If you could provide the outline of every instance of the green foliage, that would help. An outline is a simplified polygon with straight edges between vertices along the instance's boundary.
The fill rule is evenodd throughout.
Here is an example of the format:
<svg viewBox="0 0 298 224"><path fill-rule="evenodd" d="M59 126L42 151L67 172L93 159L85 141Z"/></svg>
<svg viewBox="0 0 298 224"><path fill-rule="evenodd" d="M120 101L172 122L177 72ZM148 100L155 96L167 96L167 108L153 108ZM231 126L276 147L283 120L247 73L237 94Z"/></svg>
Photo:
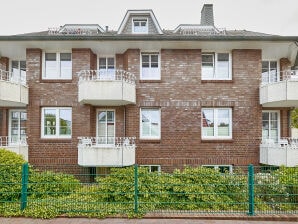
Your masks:
<svg viewBox="0 0 298 224"><path fill-rule="evenodd" d="M13 201L17 200L20 196L21 188L21 180L22 178L21 174L22 166L26 161L19 155L15 153L5 149L0 149L0 201Z"/></svg>
<svg viewBox="0 0 298 224"><path fill-rule="evenodd" d="M298 108L297 108L291 111L291 126L295 128L298 128Z"/></svg>
<svg viewBox="0 0 298 224"><path fill-rule="evenodd" d="M72 175L60 173L56 173L51 171L45 171L41 172L37 170L32 169L29 175L28 195L31 197L36 198L45 198L49 196L60 196L67 195L71 193L76 191L80 186L79 184L79 180L78 180Z"/></svg>

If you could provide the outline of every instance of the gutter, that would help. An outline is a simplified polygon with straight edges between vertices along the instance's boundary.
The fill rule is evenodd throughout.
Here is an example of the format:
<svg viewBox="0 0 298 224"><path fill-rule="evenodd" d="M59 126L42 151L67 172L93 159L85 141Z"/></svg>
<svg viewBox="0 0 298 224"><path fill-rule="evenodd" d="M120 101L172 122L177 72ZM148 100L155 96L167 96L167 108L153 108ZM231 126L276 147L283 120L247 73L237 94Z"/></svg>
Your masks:
<svg viewBox="0 0 298 224"><path fill-rule="evenodd" d="M275 35L265 36L226 36L222 35L214 36L201 36L171 35L167 35L161 34L163 35L102 35L98 36L76 35L47 35L41 36L37 35L33 36L20 35L8 36L0 36L0 41L70 41L68 40L75 41L91 41L89 40L96 41L289 41L298 42L298 36L279 36Z"/></svg>

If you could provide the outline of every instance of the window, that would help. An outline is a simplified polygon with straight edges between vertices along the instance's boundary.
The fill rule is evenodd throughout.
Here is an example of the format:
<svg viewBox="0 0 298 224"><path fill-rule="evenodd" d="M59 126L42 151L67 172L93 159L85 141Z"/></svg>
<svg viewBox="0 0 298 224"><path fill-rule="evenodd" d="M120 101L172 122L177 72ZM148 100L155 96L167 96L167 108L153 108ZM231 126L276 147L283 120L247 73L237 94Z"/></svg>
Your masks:
<svg viewBox="0 0 298 224"><path fill-rule="evenodd" d="M277 65L277 61L262 61L262 83L268 83L277 82L278 80Z"/></svg>
<svg viewBox="0 0 298 224"><path fill-rule="evenodd" d="M71 53L45 53L44 59L45 57L43 79L71 79L72 77L72 64Z"/></svg>
<svg viewBox="0 0 298 224"><path fill-rule="evenodd" d="M141 72L141 79L144 80L160 80L160 74L159 57L159 53L142 53L141 56L141 67L142 65Z"/></svg>
<svg viewBox="0 0 298 224"><path fill-rule="evenodd" d="M262 140L265 141L272 139L274 142L278 142L279 136L279 111L263 111L262 114Z"/></svg>
<svg viewBox="0 0 298 224"><path fill-rule="evenodd" d="M113 57L100 57L99 60L99 65L100 77L98 78L102 79L106 80L106 79L110 80L114 80L115 78L115 61Z"/></svg>
<svg viewBox="0 0 298 224"><path fill-rule="evenodd" d="M47 108L42 108L42 137L45 138L71 138L72 122L72 109L70 108L57 108L49 107Z"/></svg>
<svg viewBox="0 0 298 224"><path fill-rule="evenodd" d="M233 166L231 165L203 165L203 167L209 168L217 170L221 173L232 173L233 171Z"/></svg>
<svg viewBox="0 0 298 224"><path fill-rule="evenodd" d="M231 58L230 53L202 53L202 80L231 80Z"/></svg>
<svg viewBox="0 0 298 224"><path fill-rule="evenodd" d="M26 61L22 61L14 60L12 61L11 62L11 70L12 74L11 81L18 82L20 81L22 84L26 84Z"/></svg>
<svg viewBox="0 0 298 224"><path fill-rule="evenodd" d="M113 110L101 110L97 112L97 144L105 144L103 145L110 144L114 144L115 142L115 111Z"/></svg>
<svg viewBox="0 0 298 224"><path fill-rule="evenodd" d="M140 119L140 138L145 139L160 139L160 131L161 127L160 116L160 109L156 109L152 108L148 109L149 108L141 108Z"/></svg>
<svg viewBox="0 0 298 224"><path fill-rule="evenodd" d="M157 173L161 172L161 166L159 165L141 165L141 167L147 167L149 172L151 173L152 172L159 172Z"/></svg>
<svg viewBox="0 0 298 224"><path fill-rule="evenodd" d="M10 110L9 113L9 143L12 144L22 144L26 143L26 130L27 112L24 110Z"/></svg>
<svg viewBox="0 0 298 224"><path fill-rule="evenodd" d="M206 108L202 109L202 138L205 139L231 139L232 137L232 110L229 108Z"/></svg>
<svg viewBox="0 0 298 224"><path fill-rule="evenodd" d="M144 19L133 19L132 26L133 33L145 34L148 33L148 22L146 18Z"/></svg>

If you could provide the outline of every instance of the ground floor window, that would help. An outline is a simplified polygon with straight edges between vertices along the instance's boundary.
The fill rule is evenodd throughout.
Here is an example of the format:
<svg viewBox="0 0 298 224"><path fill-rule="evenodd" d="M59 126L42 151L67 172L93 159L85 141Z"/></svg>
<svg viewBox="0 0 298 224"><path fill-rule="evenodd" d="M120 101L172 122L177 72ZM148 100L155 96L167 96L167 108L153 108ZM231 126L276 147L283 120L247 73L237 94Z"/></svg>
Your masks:
<svg viewBox="0 0 298 224"><path fill-rule="evenodd" d="M10 110L9 113L9 139L8 143L13 144L21 144L26 142L26 128L27 114L26 110Z"/></svg>
<svg viewBox="0 0 298 224"><path fill-rule="evenodd" d="M99 110L97 113L97 144L103 144L105 145L110 144L114 144L115 142L115 111L113 110Z"/></svg>
<svg viewBox="0 0 298 224"><path fill-rule="evenodd" d="M147 167L149 172L161 172L161 166L159 165L141 165L141 167Z"/></svg>
<svg viewBox="0 0 298 224"><path fill-rule="evenodd" d="M263 111L262 114L262 140L265 141L269 141L278 142L278 141L280 134L279 121L280 117L279 115L279 111Z"/></svg>
<svg viewBox="0 0 298 224"><path fill-rule="evenodd" d="M72 126L72 109L68 107L44 107L46 108L42 108L42 125L41 131L42 129L41 137L46 138L71 138Z"/></svg>
<svg viewBox="0 0 298 224"><path fill-rule="evenodd" d="M140 115L140 138L145 139L160 139L161 122L160 115L161 117L160 109L158 108L141 108Z"/></svg>
<svg viewBox="0 0 298 224"><path fill-rule="evenodd" d="M230 108L203 108L202 111L202 139L231 139L232 137L232 109Z"/></svg>
<svg viewBox="0 0 298 224"><path fill-rule="evenodd" d="M209 168L217 170L221 173L232 173L233 171L233 166L231 165L203 165L203 167Z"/></svg>

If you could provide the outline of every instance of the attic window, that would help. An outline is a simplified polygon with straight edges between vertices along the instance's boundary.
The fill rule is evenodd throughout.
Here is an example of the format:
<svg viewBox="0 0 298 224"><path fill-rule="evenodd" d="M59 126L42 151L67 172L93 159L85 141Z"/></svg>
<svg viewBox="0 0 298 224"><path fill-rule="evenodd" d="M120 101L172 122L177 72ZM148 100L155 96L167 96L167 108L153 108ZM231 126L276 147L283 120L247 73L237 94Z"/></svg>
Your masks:
<svg viewBox="0 0 298 224"><path fill-rule="evenodd" d="M132 24L132 29L133 33L145 34L148 33L148 21L145 17L145 19L141 19L137 18L139 19L133 19Z"/></svg>

